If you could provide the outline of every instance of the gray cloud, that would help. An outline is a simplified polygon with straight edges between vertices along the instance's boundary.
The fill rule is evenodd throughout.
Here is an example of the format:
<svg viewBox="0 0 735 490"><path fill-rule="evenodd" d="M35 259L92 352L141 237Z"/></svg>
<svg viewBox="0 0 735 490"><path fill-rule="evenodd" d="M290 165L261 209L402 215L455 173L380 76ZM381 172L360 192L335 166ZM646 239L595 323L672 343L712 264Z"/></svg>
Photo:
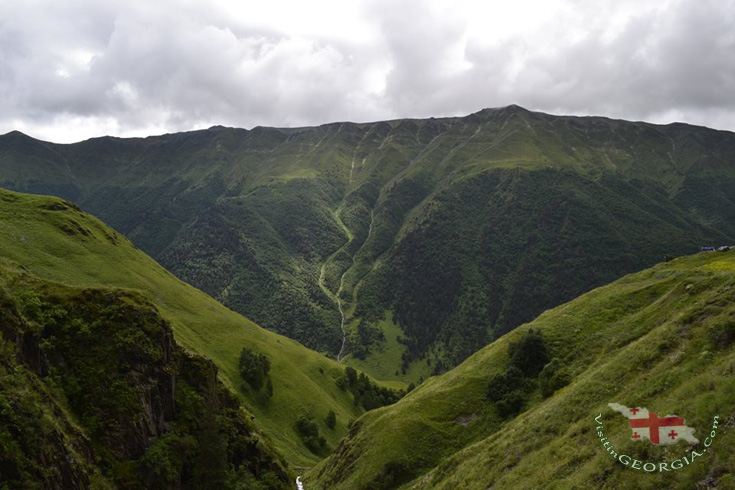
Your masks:
<svg viewBox="0 0 735 490"><path fill-rule="evenodd" d="M76 1L70 2L0 2L0 133L17 128L48 139L77 139L105 133L125 134L184 130L216 124L250 127L257 125L306 125L342 120L367 120L464 114L488 107L517 103L532 109L558 113L589 114L664 122L678 120L735 130L735 0L685 0L626 5L628 16L614 16L625 2L596 5L572 0L561 3L559 12L541 20L531 29L507 30L494 38L491 32L472 32L472 18L446 15L446 10L417 1L363 3L363 19L373 35L367 39L329 34L307 35L290 33L278 24L235 19L222 11L183 1L171 0L149 3Z"/></svg>

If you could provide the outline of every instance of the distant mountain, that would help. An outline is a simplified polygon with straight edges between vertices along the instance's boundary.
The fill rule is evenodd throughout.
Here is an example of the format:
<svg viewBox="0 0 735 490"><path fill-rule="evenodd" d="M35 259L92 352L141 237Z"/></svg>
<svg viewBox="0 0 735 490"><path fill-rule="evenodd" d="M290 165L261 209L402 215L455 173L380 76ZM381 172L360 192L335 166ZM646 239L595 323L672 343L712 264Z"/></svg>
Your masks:
<svg viewBox="0 0 735 490"><path fill-rule="evenodd" d="M633 490L644 488L690 489L699 488L732 488L735 463L735 375L735 251L702 253L677 259L625 277L553 309L493 342L444 375L429 379L395 405L370 412L359 419L332 455L309 472L304 481L309 490L467 489L606 488ZM657 446L635 438L628 420L610 408L609 403L645 408L663 417L669 413L685 419L699 442L692 445L687 442Z"/></svg>
<svg viewBox="0 0 735 490"><path fill-rule="evenodd" d="M681 124L661 126L591 117L558 117L509 106L455 118L400 120L365 124L339 123L300 129L255 128L251 130L220 128L140 139L99 138L71 145L45 143L15 132L0 137L0 185L10 189L63 196L103 219L178 276L264 326L334 357L344 347L339 301L345 316L347 362L383 379L415 380L450 368L493 339L554 306L627 273L652 265L666 254L679 255L709 244L735 243L735 134Z"/></svg>

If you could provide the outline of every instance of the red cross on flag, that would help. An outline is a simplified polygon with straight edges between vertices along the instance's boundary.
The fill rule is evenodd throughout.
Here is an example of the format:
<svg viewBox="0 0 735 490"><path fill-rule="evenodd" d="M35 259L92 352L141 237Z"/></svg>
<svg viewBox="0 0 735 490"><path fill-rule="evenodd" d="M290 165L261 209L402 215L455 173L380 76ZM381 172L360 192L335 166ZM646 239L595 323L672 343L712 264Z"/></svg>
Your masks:
<svg viewBox="0 0 735 490"><path fill-rule="evenodd" d="M668 415L660 419L657 414L650 412L645 408L635 407L631 408L615 403L609 403L610 408L622 414L628 418L632 432L631 439L636 440L642 440L647 439L654 444L672 444L682 439L694 444L699 442L693 435L695 429L685 426L685 420L674 415Z"/></svg>

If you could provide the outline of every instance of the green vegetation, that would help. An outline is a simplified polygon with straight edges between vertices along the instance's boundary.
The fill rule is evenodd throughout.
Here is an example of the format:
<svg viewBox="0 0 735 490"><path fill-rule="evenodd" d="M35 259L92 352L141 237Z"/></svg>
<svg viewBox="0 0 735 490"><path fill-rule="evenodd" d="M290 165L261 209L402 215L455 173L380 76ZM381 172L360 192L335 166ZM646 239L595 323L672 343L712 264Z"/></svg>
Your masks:
<svg viewBox="0 0 735 490"><path fill-rule="evenodd" d="M16 132L0 137L0 185L70 198L125 233L137 246L66 200L0 191L0 248L4 257L1 311L14 321L2 323L0 415L1 472L15 485L41 480L54 487L91 485L166 488L179 484L273 488L288 480L286 462L300 472L309 468L307 488L536 488L565 478L568 485L620 488L694 487L710 478L726 489L735 464L727 451L711 451L701 465L676 475L634 475L602 453L587 420L613 401L680 414L697 428L706 428L714 410L731 420L734 328L731 291L735 284L735 261L730 253L707 254L670 261L593 291L613 278L708 244L734 243L735 224L734 134L681 125L659 126L595 118L552 117L512 106L459 118L335 125L289 130L258 128L251 131L222 128L143 139L101 138L73 145L46 144ZM142 400L172 372L178 376L171 393L158 393L177 413L154 417ZM348 369L298 343L335 357L343 339L337 297L345 313ZM610 419L610 431L623 451L640 450L621 435L625 420ZM676 447L646 448L645 457L674 459ZM415 387L407 397L367 375ZM136 247L150 253L193 288L170 274ZM149 427L152 438L133 433L133 427ZM234 311L248 315L272 331L268 333ZM48 464L56 453L67 455L66 463ZM727 431L716 442L732 447Z"/></svg>
<svg viewBox="0 0 735 490"><path fill-rule="evenodd" d="M358 373L353 367L346 367L343 377L337 379L337 385L343 390L349 391L353 396L355 406L361 406L366 410L371 410L380 407L392 404L399 400L403 393L373 384L367 376L363 373Z"/></svg>
<svg viewBox="0 0 735 490"><path fill-rule="evenodd" d="M330 410L327 415L325 421L328 428L333 429L335 428L336 424L336 413L332 410Z"/></svg>
<svg viewBox="0 0 735 490"><path fill-rule="evenodd" d="M211 362L187 352L174 343L171 328L146 299L135 292L111 288L76 288L37 279L8 261L0 263L0 321L3 339L0 343L0 486L6 488L127 488L238 489L245 480L255 489L285 489L291 487L291 476L270 442L262 438L239 400L217 380L217 371Z"/></svg>
<svg viewBox="0 0 735 490"><path fill-rule="evenodd" d="M524 407L528 395L533 392L535 385L534 380L548 364L548 351L543 336L539 332L529 329L519 341L509 343L508 348L509 362L504 372L494 375L489 382L488 393L488 399L496 403L496 410L501 417L505 417L518 414ZM554 374L545 374L542 392L546 393L550 388L550 381L545 380ZM550 368L549 373L553 373Z"/></svg>
<svg viewBox="0 0 735 490"><path fill-rule="evenodd" d="M304 347L297 342L262 329L238 314L227 309L205 294L177 279L134 246L124 237L69 203L55 198L25 195L0 190L0 246L4 256L40 279L56 281L70 286L86 288L117 288L135 292L154 305L172 329L177 342L190 351L211 359L218 369L218 376L225 386L242 395L247 410L254 415L258 428L263 431L291 466L309 467L320 459L303 444L294 424L301 413L313 405L316 413L324 414L332 409L343 422L358 417L364 410L354 403L351 394L339 389L335 383L343 374L343 367ZM243 346L270 359L269 378L273 387L272 395L265 404L269 384L258 393L250 389L243 391L239 360ZM347 432L347 427L338 423L333 431L327 428L324 417L315 418L329 446L333 447ZM33 300L28 300L29 315L33 314Z"/></svg>
<svg viewBox="0 0 735 490"><path fill-rule="evenodd" d="M242 349L239 360L240 373L243 379L256 391L260 390L267 378L270 368L270 361L266 355L256 353L251 349L246 347ZM268 383L269 391L272 396L272 383Z"/></svg>
<svg viewBox="0 0 735 490"><path fill-rule="evenodd" d="M628 276L540 315L536 320L501 337L446 374L427 380L394 405L371 411L358 419L336 453L308 473L305 486L310 489L361 489L400 488L421 489L554 488L685 489L701 487L733 488L735 434L729 430L735 417L735 352L731 335L735 305L731 300L735 285L735 251L686 256ZM658 446L632 441L627 420L607 407L612 402L647 408L660 415L673 414L683 417L701 442L690 448L705 455L681 470L648 473L626 467L608 455L597 435L595 417L602 413L605 434L618 452L644 461L669 462L691 453L688 443ZM709 434L714 416L719 414L720 428L712 445L704 454L704 438Z"/></svg>
<svg viewBox="0 0 735 490"><path fill-rule="evenodd" d="M181 278L263 326L335 358L343 337L335 297L339 288L349 327L347 362L375 377L408 382L447 370L494 339L549 309L620 276L652 265L666 254L674 256L697 250L701 245L735 242L735 178L731 163L735 148L734 134L678 124L662 126L597 118L554 117L512 106L454 118L329 125L296 129L256 128L250 131L222 127L142 139L99 138L72 145L45 144L16 132L0 137L0 185L16 190L61 195L103 219ZM72 223L66 223L62 232L84 234ZM400 334L386 333L385 323L396 324Z"/></svg>
<svg viewBox="0 0 735 490"><path fill-rule="evenodd" d="M542 371L549 361L548 350L544 339L542 333L529 328L521 339L516 342L511 342L508 348L510 361L509 365L514 367L520 371L524 377L536 377Z"/></svg>
<svg viewBox="0 0 735 490"><path fill-rule="evenodd" d="M308 412L305 412L296 419L295 426L301 437L305 445L313 452L317 454L324 452L326 445L326 439L319 434L319 425L315 422L312 414Z"/></svg>

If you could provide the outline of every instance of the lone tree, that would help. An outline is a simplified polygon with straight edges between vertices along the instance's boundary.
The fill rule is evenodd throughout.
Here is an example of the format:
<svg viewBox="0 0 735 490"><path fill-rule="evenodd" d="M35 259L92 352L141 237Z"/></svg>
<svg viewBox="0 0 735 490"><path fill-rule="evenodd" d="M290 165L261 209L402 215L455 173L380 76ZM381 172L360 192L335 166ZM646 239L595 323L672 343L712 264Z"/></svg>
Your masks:
<svg viewBox="0 0 735 490"><path fill-rule="evenodd" d="M334 411L333 410L329 410L325 420L326 424L330 429L334 429L336 425L336 415Z"/></svg>
<svg viewBox="0 0 735 490"><path fill-rule="evenodd" d="M240 373L243 379L256 391L261 389L268 375L270 368L270 362L267 356L259 354L248 348L243 348L240 355L239 363Z"/></svg>

